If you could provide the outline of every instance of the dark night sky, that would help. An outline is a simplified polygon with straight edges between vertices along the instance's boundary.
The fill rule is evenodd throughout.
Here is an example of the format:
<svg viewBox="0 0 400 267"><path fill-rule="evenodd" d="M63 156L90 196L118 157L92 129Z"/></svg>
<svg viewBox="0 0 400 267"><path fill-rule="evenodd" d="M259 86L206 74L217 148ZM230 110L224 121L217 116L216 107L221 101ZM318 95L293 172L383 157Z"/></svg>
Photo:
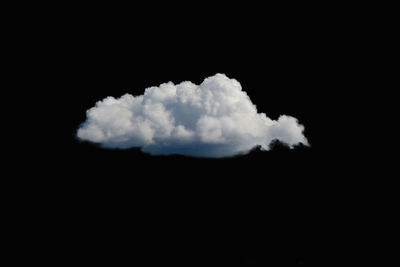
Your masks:
<svg viewBox="0 0 400 267"><path fill-rule="evenodd" d="M333 209L335 192L344 178L338 177L332 159L336 153L333 143L326 145L326 139L332 138L331 127L327 121L334 113L327 108L340 93L337 88L338 78L344 75L341 65L344 43L335 37L340 30L333 14L324 9L317 13L305 7L245 7L236 6L229 10L224 7L208 6L201 9L193 7L173 12L162 7L156 10L134 8L127 10L88 9L63 13L56 24L50 27L52 37L48 47L52 55L49 61L49 73L52 90L46 92L48 97L57 100L55 112L49 115L49 122L63 121L55 130L59 134L51 153L49 174L42 178L43 186L51 197L42 199L49 207L47 214L52 218L48 226L53 232L50 243L59 244L51 248L53 256L73 262L82 256L84 262L118 262L124 260L135 263L209 264L257 264L261 266L308 266L320 261L323 255L333 255L324 247L336 232L330 228L335 219L330 217L328 211ZM148 156L137 149L125 150L103 150L91 144L78 142L74 135L79 124L85 120L85 111L106 96L118 97L126 93L142 94L145 88L169 81L176 83L186 80L199 84L205 78L219 72L238 80L259 111L274 119L283 114L294 116L305 126L305 134L312 147L299 147L291 151L279 144L270 152L261 152L257 148L247 155L223 159L202 159L177 156Z"/></svg>

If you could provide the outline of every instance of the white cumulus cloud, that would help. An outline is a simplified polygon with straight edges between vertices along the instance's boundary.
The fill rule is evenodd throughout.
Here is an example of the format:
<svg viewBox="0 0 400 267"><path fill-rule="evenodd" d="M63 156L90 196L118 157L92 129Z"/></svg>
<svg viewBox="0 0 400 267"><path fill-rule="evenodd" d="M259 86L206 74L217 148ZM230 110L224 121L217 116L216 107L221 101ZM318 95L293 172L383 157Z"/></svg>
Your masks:
<svg viewBox="0 0 400 267"><path fill-rule="evenodd" d="M252 102L237 80L228 78L225 74L217 74L207 78L199 85L186 81L176 85L170 82L146 89L143 95L135 96L126 94L117 99L111 96L98 102L86 112L87 119L80 127L77 132L78 139L98 143L107 148L123 148L140 147L145 152L152 154L178 154L205 157L218 157L231 156L247 152L257 145L267 151L271 142L276 139L292 147L297 144L309 145L303 133L304 128L294 117L282 115L276 120L272 120L263 113L258 113L256 107Z"/></svg>

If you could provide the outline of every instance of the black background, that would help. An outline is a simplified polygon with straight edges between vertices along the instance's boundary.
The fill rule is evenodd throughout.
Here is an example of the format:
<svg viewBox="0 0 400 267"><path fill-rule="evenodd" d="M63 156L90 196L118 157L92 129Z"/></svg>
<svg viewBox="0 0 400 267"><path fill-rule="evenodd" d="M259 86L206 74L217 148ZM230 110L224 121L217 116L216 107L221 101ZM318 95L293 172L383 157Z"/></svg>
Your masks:
<svg viewBox="0 0 400 267"><path fill-rule="evenodd" d="M55 138L45 160L38 159L34 168L45 168L46 172L32 183L39 191L35 198L43 199L33 216L44 227L42 252L34 255L55 262L118 262L190 265L197 264L225 264L230 265L253 264L264 266L308 266L331 263L342 252L330 243L340 231L341 223L336 215L340 198L339 190L345 183L345 178L338 169L347 163L338 157L336 144L331 140L336 128L329 119L340 114L340 108L333 111L329 108L332 104L340 106L340 99L348 89L342 83L350 73L351 60L343 56L351 54L352 45L350 39L357 31L343 21L345 15L330 7L302 6L254 6L198 4L172 6L150 3L146 6L112 7L105 6L63 7L42 20L46 42L40 43L41 51L46 51L46 76L49 86L44 92L50 104L42 107ZM238 80L259 111L274 119L283 114L294 116L305 126L305 135L312 145L291 150L278 143L271 152L263 152L256 148L248 155L222 159L204 159L179 156L149 156L138 149L122 150L103 150L92 144L78 141L75 137L76 130L85 119L85 111L106 96L118 97L126 93L141 95L145 88L169 81L176 83L187 80L198 84L216 72Z"/></svg>

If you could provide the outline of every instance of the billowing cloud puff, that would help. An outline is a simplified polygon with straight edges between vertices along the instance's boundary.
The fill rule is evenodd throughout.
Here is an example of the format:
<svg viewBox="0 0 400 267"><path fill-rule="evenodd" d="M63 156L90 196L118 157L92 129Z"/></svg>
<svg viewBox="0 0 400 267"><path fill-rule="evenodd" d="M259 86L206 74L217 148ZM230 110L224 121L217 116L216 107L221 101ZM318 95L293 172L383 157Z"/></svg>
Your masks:
<svg viewBox="0 0 400 267"><path fill-rule="evenodd" d="M152 154L178 154L205 157L219 157L230 156L247 152L257 145L267 151L271 142L276 139L291 146L301 143L308 146L308 142L303 133L304 127L298 123L296 118L285 115L280 116L277 120L272 120L263 113L258 113L256 107L252 102L237 80L229 78L223 74L217 74L207 78L199 85L186 81L176 85L171 82L162 84L158 87L151 87L146 89L143 95L135 96L126 94L119 98L109 97L97 102L95 106L86 111L87 119L76 132L79 139L102 144L106 148L123 148L140 147L145 152Z"/></svg>

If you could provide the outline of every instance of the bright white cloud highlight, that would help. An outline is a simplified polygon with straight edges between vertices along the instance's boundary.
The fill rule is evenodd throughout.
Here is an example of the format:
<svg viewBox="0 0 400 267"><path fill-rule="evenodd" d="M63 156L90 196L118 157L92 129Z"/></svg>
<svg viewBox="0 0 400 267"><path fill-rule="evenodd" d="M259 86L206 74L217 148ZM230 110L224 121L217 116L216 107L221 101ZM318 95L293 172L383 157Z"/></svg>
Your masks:
<svg viewBox="0 0 400 267"><path fill-rule="evenodd" d="M176 85L170 82L146 89L143 95L137 96L126 94L119 98L109 97L97 102L95 106L86 111L87 119L80 127L77 132L78 139L98 143L107 148L122 148L141 147L142 150L151 154L179 154L204 157L218 157L231 156L246 152L259 145L265 150L269 150L269 145L275 138L291 147L300 143L308 146L308 142L303 133L304 128L294 117L282 115L276 120L272 120L263 113L258 113L256 107L252 102L237 80L228 78L225 74L217 74L207 78L199 85L186 81Z"/></svg>

